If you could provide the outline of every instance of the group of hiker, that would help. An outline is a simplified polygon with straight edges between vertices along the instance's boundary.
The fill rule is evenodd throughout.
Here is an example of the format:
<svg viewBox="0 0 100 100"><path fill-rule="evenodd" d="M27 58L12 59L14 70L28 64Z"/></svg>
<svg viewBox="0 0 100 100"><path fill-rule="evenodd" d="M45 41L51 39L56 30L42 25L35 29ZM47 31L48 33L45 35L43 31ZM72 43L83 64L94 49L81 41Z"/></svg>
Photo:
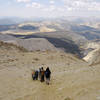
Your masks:
<svg viewBox="0 0 100 100"><path fill-rule="evenodd" d="M46 81L46 85L47 83L49 86L50 80L51 72L48 66L45 71L43 67L40 68L38 69L40 70L35 70L32 72L32 76L33 80L40 80L40 82L42 82Z"/></svg>

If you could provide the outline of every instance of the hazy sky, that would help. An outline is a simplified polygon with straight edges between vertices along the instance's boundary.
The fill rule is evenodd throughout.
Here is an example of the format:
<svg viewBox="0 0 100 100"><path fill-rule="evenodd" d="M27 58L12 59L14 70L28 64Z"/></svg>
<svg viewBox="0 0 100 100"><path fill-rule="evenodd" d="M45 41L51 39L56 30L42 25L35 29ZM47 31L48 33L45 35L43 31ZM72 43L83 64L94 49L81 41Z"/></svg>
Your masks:
<svg viewBox="0 0 100 100"><path fill-rule="evenodd" d="M69 16L100 16L100 0L0 0L0 17L3 16L12 16L29 17L52 17Z"/></svg>

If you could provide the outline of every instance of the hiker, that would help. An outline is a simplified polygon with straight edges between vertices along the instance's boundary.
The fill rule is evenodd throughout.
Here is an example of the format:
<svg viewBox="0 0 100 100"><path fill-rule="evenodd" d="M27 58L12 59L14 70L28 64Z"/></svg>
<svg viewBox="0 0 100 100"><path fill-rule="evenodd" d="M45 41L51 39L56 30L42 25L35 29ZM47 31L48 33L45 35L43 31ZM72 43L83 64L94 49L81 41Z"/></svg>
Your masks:
<svg viewBox="0 0 100 100"><path fill-rule="evenodd" d="M44 82L44 76L45 72L42 66L41 71L40 75L41 73L41 77L40 81L43 82Z"/></svg>
<svg viewBox="0 0 100 100"><path fill-rule="evenodd" d="M41 68L39 68L38 75L39 80L41 80Z"/></svg>
<svg viewBox="0 0 100 100"><path fill-rule="evenodd" d="M35 79L35 70L32 71L32 77L34 81Z"/></svg>
<svg viewBox="0 0 100 100"><path fill-rule="evenodd" d="M32 75L33 80L38 80L38 71L36 70L37 71L33 70Z"/></svg>
<svg viewBox="0 0 100 100"><path fill-rule="evenodd" d="M48 66L45 72L46 82L46 84L50 85L49 84L50 80L51 72Z"/></svg>
<svg viewBox="0 0 100 100"><path fill-rule="evenodd" d="M38 70L36 70L35 73L35 79L38 80Z"/></svg>

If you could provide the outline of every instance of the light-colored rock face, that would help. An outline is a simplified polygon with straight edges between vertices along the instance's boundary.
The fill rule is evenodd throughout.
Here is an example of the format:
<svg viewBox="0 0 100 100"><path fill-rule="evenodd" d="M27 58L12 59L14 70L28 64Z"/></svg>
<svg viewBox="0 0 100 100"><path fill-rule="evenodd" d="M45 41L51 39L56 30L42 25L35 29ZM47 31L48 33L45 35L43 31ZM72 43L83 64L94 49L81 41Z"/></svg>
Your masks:
<svg viewBox="0 0 100 100"><path fill-rule="evenodd" d="M90 64L95 64L100 62L100 43L98 42L89 42L91 43L87 43L84 48L86 50L91 49L83 59Z"/></svg>
<svg viewBox="0 0 100 100"><path fill-rule="evenodd" d="M100 63L100 49L96 49L88 53L88 55L83 58L84 60L91 64L95 64Z"/></svg>
<svg viewBox="0 0 100 100"><path fill-rule="evenodd" d="M86 48L84 49L93 48L91 49L96 49L100 48L100 43L95 42L91 42L86 44Z"/></svg>
<svg viewBox="0 0 100 100"><path fill-rule="evenodd" d="M55 32L56 30L52 28L49 28L45 26L41 26L39 30L41 32Z"/></svg>
<svg viewBox="0 0 100 100"><path fill-rule="evenodd" d="M18 25L18 27L22 27L26 25L31 25L32 26L39 27L40 25L41 24L37 23L33 22L35 23L29 22L25 23L23 23Z"/></svg>

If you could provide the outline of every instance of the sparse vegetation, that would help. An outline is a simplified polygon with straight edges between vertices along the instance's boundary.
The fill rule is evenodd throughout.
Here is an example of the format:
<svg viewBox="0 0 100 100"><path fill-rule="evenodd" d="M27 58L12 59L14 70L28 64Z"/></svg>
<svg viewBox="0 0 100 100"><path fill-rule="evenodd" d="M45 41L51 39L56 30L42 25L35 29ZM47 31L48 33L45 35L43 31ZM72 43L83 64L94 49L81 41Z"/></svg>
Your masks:
<svg viewBox="0 0 100 100"><path fill-rule="evenodd" d="M25 47L18 46L12 43L6 43L2 41L0 41L0 47L1 49L12 50L13 49L18 50L22 52L27 52L29 51L24 48Z"/></svg>
<svg viewBox="0 0 100 100"><path fill-rule="evenodd" d="M63 100L73 100L69 97L68 97Z"/></svg>
<svg viewBox="0 0 100 100"><path fill-rule="evenodd" d="M5 100L7 98L10 100L11 96L16 97L14 100L25 100L23 99L30 100L35 100L35 98L39 98L39 100L43 100L41 98L42 96L44 100L47 100L48 96L50 99L51 100L54 98L56 99L54 100L74 100L73 97L80 98L77 100L81 100L81 98L87 98L87 99L84 100L93 100L90 98L94 98L94 93L96 93L98 87L99 90L100 83L98 79L97 78L100 73L99 72L99 67L94 67L94 69L92 72L91 69L93 67L89 67L88 64L76 58L74 55L60 52L50 52L49 50L49 54L48 56L48 52L24 52L23 53L18 51L18 49L15 53L11 53L14 49L9 49L5 51L1 50L0 51L0 91L1 89L0 94L1 94L3 99ZM42 84L38 81L34 82L31 78L31 74L33 69L37 70L39 68L43 66L45 70L45 68L48 67L50 68L52 72L51 81L50 85L48 86L44 83ZM83 85L88 92L89 93L90 93L92 97L88 98L88 95L88 94L83 93L82 95L77 95L78 91L82 90L83 89ZM92 92L89 92L90 91L92 86L94 88ZM53 56L53 60L48 59L49 56L52 59ZM98 74L93 74L93 72L94 71ZM81 77L85 76L84 77L84 78ZM91 80L91 85L90 83ZM63 60L62 58L63 56Z"/></svg>
<svg viewBox="0 0 100 100"><path fill-rule="evenodd" d="M35 61L39 61L39 58L34 58Z"/></svg>
<svg viewBox="0 0 100 100"><path fill-rule="evenodd" d="M100 62L96 62L98 63L93 63L88 66L95 66L100 64Z"/></svg>

